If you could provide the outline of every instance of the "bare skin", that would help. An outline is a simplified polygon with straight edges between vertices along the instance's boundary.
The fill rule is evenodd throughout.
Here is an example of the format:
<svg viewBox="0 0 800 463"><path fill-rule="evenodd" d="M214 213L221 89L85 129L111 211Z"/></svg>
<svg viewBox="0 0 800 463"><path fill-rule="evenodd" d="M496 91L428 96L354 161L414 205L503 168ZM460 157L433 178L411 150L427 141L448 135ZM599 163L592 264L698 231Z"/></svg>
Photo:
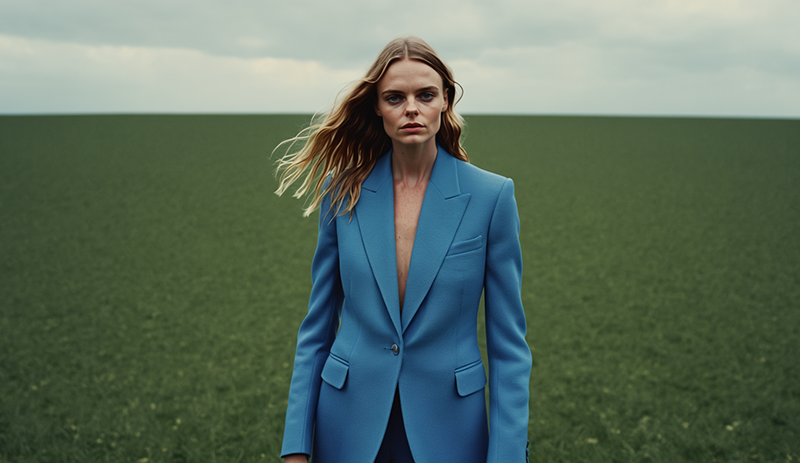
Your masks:
<svg viewBox="0 0 800 463"><path fill-rule="evenodd" d="M285 463L308 463L308 457L304 454L291 454L293 455L289 455L284 459Z"/></svg>
<svg viewBox="0 0 800 463"><path fill-rule="evenodd" d="M398 283L400 307L402 311L412 252L420 213L424 197L436 156L436 152L432 154L422 154L416 158L394 155L393 160L395 236Z"/></svg>

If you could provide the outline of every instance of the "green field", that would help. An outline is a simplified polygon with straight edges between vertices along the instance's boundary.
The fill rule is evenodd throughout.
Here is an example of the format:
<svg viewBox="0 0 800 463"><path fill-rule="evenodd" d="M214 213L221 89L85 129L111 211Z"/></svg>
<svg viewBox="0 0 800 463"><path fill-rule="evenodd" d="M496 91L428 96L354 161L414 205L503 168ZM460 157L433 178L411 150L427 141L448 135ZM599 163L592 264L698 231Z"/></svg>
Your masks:
<svg viewBox="0 0 800 463"><path fill-rule="evenodd" d="M295 134L310 118L301 116L0 116L0 462L225 462L278 461L296 331L306 309L317 220L301 216L302 201L276 197L270 152L278 142ZM533 355L530 435L532 461L543 462L789 462L800 458L800 120L470 116L465 145L474 164L514 178L521 219L524 268L523 294Z"/></svg>

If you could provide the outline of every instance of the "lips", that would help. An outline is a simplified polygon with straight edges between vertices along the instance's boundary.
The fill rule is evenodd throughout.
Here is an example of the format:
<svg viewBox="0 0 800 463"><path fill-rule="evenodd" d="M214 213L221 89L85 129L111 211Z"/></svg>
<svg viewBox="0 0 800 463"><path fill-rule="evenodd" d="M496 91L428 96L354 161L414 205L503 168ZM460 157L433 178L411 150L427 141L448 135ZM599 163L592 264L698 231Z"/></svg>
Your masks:
<svg viewBox="0 0 800 463"><path fill-rule="evenodd" d="M411 123L404 124L401 128L401 129L414 128L419 128L423 127L423 125L419 123L415 122L409 122Z"/></svg>

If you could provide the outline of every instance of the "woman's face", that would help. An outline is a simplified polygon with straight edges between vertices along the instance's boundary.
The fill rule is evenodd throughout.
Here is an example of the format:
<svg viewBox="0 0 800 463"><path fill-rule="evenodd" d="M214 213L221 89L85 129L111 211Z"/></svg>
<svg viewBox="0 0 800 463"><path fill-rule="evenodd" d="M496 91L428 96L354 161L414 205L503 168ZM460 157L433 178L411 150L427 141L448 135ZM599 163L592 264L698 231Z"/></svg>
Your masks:
<svg viewBox="0 0 800 463"><path fill-rule="evenodd" d="M443 80L435 70L423 62L409 59L405 59L391 64L377 84L377 100L375 111L383 119L384 129L395 145L416 145L435 144L435 137L439 130L441 122L441 113L447 109L448 97L443 88Z"/></svg>

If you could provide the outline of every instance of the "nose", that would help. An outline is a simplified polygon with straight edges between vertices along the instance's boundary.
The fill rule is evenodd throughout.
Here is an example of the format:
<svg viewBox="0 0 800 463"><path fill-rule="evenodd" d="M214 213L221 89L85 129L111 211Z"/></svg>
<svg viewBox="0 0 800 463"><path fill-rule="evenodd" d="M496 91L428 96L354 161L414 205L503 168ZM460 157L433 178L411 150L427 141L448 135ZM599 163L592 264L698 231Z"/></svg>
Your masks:
<svg viewBox="0 0 800 463"><path fill-rule="evenodd" d="M407 105L405 110L406 116L418 115L419 113L418 109L417 109L413 99L409 99L409 101Z"/></svg>

